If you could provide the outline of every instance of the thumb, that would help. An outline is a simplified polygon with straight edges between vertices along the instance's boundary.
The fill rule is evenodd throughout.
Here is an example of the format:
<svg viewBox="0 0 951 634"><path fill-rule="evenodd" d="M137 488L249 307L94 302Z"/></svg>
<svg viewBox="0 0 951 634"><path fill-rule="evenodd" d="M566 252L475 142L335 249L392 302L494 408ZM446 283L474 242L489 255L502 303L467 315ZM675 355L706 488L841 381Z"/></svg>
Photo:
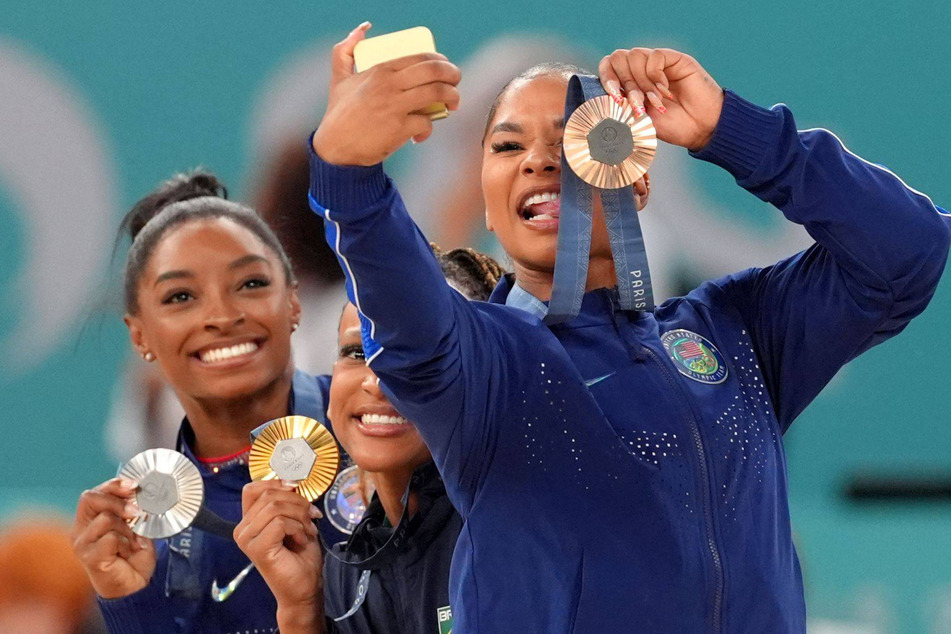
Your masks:
<svg viewBox="0 0 951 634"><path fill-rule="evenodd" d="M373 26L368 22L364 22L350 32L346 38L334 46L332 56L332 83L334 84L354 74L354 58L353 54L356 44L365 38L365 33Z"/></svg>

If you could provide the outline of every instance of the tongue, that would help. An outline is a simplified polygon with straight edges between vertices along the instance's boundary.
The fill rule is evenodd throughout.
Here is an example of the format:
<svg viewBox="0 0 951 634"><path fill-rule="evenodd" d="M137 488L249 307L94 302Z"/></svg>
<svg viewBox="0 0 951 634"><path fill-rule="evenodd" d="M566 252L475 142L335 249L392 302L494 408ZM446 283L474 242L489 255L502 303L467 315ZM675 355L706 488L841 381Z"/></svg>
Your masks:
<svg viewBox="0 0 951 634"><path fill-rule="evenodd" d="M533 216L548 215L558 219L560 212L560 199L557 200L544 202L533 205L529 208Z"/></svg>

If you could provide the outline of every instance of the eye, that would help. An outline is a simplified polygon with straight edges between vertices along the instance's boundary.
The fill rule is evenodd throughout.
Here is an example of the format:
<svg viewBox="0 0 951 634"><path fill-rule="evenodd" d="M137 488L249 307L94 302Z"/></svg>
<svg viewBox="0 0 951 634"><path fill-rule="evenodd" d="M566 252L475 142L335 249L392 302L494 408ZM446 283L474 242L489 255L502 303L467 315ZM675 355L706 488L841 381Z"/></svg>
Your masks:
<svg viewBox="0 0 951 634"><path fill-rule="evenodd" d="M340 347L339 357L359 361L365 361L365 356L363 348L361 344L351 344Z"/></svg>
<svg viewBox="0 0 951 634"><path fill-rule="evenodd" d="M519 143L512 141L505 141L501 142L495 142L491 144L491 153L502 153L515 151L523 149Z"/></svg>
<svg viewBox="0 0 951 634"><path fill-rule="evenodd" d="M176 290L165 296L162 300L162 304L177 304L186 302L195 299L189 291L181 290Z"/></svg>
<svg viewBox="0 0 951 634"><path fill-rule="evenodd" d="M261 276L263 277L254 277L249 279L242 283L241 288L255 289L270 286L271 282L268 278Z"/></svg>

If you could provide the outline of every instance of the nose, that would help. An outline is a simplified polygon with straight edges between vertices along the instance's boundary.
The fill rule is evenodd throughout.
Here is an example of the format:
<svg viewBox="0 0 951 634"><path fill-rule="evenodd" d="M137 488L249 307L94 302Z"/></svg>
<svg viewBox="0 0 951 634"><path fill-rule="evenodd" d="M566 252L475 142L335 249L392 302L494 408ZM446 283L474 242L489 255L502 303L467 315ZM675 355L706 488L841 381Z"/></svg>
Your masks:
<svg viewBox="0 0 951 634"><path fill-rule="evenodd" d="M207 296L207 309L204 320L204 326L207 331L226 332L240 325L245 321L246 317L245 313L236 307L224 296Z"/></svg>
<svg viewBox="0 0 951 634"><path fill-rule="evenodd" d="M552 145L540 141L533 143L525 154L522 165L522 172L526 175L532 175L555 174L560 173L561 163L561 148L560 144Z"/></svg>
<svg viewBox="0 0 951 634"><path fill-rule="evenodd" d="M378 399L383 400L385 397L380 388L379 379L368 367L361 386L365 392Z"/></svg>

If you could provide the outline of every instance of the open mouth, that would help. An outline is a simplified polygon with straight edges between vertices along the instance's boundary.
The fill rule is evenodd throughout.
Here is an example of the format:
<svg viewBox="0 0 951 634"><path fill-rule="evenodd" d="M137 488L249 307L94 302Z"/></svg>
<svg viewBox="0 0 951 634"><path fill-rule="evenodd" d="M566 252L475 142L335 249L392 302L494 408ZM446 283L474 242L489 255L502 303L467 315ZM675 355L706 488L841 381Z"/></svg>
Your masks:
<svg viewBox="0 0 951 634"><path fill-rule="evenodd" d="M555 185L542 188L534 188L524 193L517 208L521 219L533 228L542 229L557 227L560 211L560 186Z"/></svg>
<svg viewBox="0 0 951 634"><path fill-rule="evenodd" d="M259 350L263 344L263 339L259 339L240 342L228 345L215 344L202 348L191 355L205 365L210 366L224 365L238 363L249 357Z"/></svg>
<svg viewBox="0 0 951 634"><path fill-rule="evenodd" d="M412 428L412 423L405 418L395 413L389 414L365 413L352 417L360 431L366 435L380 437L389 437L399 435Z"/></svg>

